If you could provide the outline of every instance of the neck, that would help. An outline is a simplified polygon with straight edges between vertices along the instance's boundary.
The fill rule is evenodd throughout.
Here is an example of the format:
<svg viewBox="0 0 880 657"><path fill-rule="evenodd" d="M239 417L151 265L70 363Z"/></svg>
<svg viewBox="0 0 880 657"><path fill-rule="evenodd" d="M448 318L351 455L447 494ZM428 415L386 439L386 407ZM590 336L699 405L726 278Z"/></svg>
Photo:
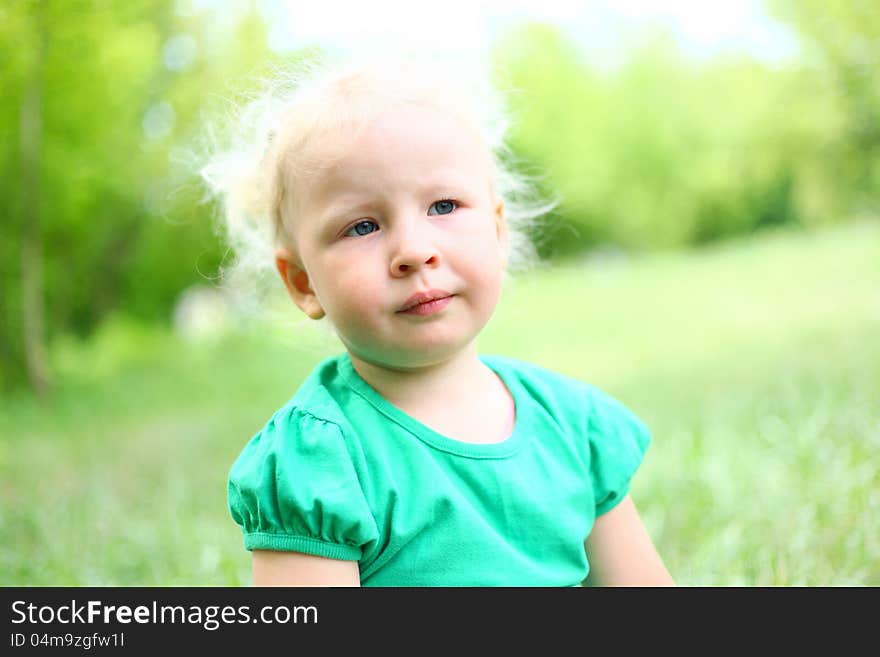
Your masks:
<svg viewBox="0 0 880 657"><path fill-rule="evenodd" d="M352 363L356 371L367 383L392 404L403 409L420 407L426 400L468 398L478 391L488 378L495 376L478 358L475 340L448 359L426 366L404 370L396 369L366 361L349 352Z"/></svg>

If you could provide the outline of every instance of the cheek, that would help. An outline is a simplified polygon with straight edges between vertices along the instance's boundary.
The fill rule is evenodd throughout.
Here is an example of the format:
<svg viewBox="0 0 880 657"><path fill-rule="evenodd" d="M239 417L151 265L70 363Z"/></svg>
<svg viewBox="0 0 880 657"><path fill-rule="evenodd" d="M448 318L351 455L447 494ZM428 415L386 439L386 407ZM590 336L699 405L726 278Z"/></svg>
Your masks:
<svg viewBox="0 0 880 657"><path fill-rule="evenodd" d="M342 262L323 263L321 279L316 282L316 291L320 302L332 320L343 321L350 316L358 316L371 309L375 310L381 302L379 286L375 284L375 274L363 267L350 264L346 265Z"/></svg>
<svg viewBox="0 0 880 657"><path fill-rule="evenodd" d="M499 285L503 275L503 266L499 242L493 226L492 230L482 229L478 231L474 231L464 239L459 240L461 247L461 261L471 274L484 280L487 285L497 281Z"/></svg>

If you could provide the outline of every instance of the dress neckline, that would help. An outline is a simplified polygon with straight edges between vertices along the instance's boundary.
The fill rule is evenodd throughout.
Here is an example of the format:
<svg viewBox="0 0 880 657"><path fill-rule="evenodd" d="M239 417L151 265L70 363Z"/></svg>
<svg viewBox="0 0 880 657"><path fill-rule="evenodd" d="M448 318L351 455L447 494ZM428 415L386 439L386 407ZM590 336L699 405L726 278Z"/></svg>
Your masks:
<svg viewBox="0 0 880 657"><path fill-rule="evenodd" d="M515 410L515 418L513 430L507 438L501 441L489 443L474 443L453 438L438 432L392 404L362 378L353 365L348 352L343 352L337 360L339 371L348 386L384 415L423 442L438 450L460 456L479 459L495 459L509 457L518 451L524 441L523 428L525 421L524 414L527 404L523 402L524 393L518 381L497 357L481 355L478 358L498 376L509 392L514 402Z"/></svg>

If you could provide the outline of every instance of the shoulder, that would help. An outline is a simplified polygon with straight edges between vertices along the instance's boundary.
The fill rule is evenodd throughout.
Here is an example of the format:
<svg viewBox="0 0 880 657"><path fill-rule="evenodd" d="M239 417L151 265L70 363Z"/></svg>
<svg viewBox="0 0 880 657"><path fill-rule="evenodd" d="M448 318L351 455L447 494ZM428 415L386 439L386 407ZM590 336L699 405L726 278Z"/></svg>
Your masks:
<svg viewBox="0 0 880 657"><path fill-rule="evenodd" d="M514 382L522 387L532 399L545 408L551 415L578 427L597 429L609 424L635 424L641 433L646 433L647 429L635 413L620 400L593 384L575 377L558 372L536 364L505 356L489 355L480 357L506 381Z"/></svg>
<svg viewBox="0 0 880 657"><path fill-rule="evenodd" d="M339 355L326 358L318 363L293 396L275 415L293 412L312 417L316 420L340 424L345 421L345 413L339 401L338 389L344 385L340 371L340 362L344 356Z"/></svg>
<svg viewBox="0 0 880 657"><path fill-rule="evenodd" d="M506 356L494 355L483 355L481 359L504 378L510 377L536 391L549 393L554 392L562 394L583 392L584 382L533 363Z"/></svg>
<svg viewBox="0 0 880 657"><path fill-rule="evenodd" d="M598 389L583 381L533 363L505 356L490 355L480 357L507 382L521 386L529 396L552 411L558 411L568 407L576 407L581 414Z"/></svg>
<svg viewBox="0 0 880 657"><path fill-rule="evenodd" d="M347 452L346 437L350 433L344 411L333 392L338 383L338 357L329 357L318 363L291 399L274 412L243 448L232 467L232 475L256 463L263 463L269 458L278 459L294 453L337 452Z"/></svg>

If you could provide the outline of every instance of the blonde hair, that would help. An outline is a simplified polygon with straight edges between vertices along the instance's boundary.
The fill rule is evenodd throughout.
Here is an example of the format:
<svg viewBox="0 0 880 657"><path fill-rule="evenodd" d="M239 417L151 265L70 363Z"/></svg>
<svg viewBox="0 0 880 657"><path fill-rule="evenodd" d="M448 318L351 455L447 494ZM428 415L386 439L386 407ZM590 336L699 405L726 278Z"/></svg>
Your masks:
<svg viewBox="0 0 880 657"><path fill-rule="evenodd" d="M235 256L222 272L226 281L256 283L258 288L270 278L275 278L274 251L284 240L284 208L293 191L291 182L308 176L326 166L314 146L340 131L357 131L384 110L397 104L416 103L451 112L466 122L483 141L492 156L494 192L504 201L510 242L508 271L524 270L539 263L530 233L556 202L540 199L532 180L514 169L515 159L505 140L510 126L506 108L498 89L474 66L426 61L414 56L392 58L386 55L335 61L306 60L275 75L263 93L245 103L232 117L228 148L215 148L201 172L212 196L221 202L222 217L221 228Z"/></svg>

